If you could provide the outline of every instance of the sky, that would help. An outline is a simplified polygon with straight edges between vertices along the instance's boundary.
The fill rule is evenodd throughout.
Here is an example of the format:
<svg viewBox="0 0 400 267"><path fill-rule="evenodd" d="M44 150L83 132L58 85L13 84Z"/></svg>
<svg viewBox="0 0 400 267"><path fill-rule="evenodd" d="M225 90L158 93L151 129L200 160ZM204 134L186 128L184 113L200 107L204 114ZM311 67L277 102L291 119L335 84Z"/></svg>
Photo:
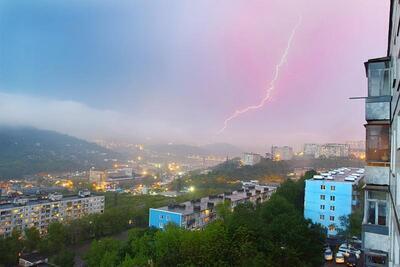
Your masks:
<svg viewBox="0 0 400 267"><path fill-rule="evenodd" d="M310 0L204 0L200 1L188 0L85 1L79 0L58 1L50 0L23 1L3 0L0 4L0 124L24 125L53 130L87 139L140 140L197 144L224 142L250 148L276 145L297 145L307 142L339 142L364 139L364 104L362 100L349 100L349 96L366 96L367 86L363 63L370 58L386 56L389 7L389 0L338 0L332 1ZM300 16L302 20L294 36L286 61L282 66L271 97L262 108L248 112L230 121L225 130L218 134L226 119L236 110L259 103L265 95L292 31Z"/></svg>

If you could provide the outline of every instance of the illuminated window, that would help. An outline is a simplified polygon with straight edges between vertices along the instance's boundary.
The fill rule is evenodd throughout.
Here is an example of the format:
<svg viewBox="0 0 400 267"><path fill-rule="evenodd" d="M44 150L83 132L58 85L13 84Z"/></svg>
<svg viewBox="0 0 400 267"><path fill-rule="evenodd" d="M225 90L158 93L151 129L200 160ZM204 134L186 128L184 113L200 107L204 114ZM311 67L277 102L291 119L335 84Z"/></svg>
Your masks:
<svg viewBox="0 0 400 267"><path fill-rule="evenodd" d="M329 227L329 231L335 231L335 226L334 225L330 225Z"/></svg>
<svg viewBox="0 0 400 267"><path fill-rule="evenodd" d="M370 125L366 124L366 151L367 161L378 162L390 162L390 143L389 139L390 133L389 124L375 125Z"/></svg>

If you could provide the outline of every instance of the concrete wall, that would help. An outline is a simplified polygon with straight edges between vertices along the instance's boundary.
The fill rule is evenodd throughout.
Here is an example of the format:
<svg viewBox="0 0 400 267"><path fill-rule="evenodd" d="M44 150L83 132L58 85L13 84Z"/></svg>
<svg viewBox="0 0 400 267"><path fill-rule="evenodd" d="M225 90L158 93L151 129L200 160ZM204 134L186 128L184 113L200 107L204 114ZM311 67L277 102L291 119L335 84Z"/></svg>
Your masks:
<svg viewBox="0 0 400 267"><path fill-rule="evenodd" d="M367 166L365 166L365 182L366 184L385 185L389 185L389 174L390 170L389 167L368 166Z"/></svg>

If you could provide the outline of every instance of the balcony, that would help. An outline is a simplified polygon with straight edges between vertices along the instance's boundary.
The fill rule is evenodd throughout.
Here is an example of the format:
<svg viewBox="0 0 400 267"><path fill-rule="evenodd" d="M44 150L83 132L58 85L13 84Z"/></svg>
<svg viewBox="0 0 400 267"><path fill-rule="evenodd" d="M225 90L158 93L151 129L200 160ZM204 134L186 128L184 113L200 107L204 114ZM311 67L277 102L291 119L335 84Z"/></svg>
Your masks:
<svg viewBox="0 0 400 267"><path fill-rule="evenodd" d="M368 96L366 100L365 110L366 114L366 121L377 120L390 120L390 104L391 98L392 78L390 64L390 58L379 58L377 59L372 59L365 63L366 70L368 79Z"/></svg>
<svg viewBox="0 0 400 267"><path fill-rule="evenodd" d="M390 173L389 167L366 166L365 169L365 182L366 184L379 185L389 185L389 171Z"/></svg>
<svg viewBox="0 0 400 267"><path fill-rule="evenodd" d="M388 232L388 227L376 225L364 224L362 226L363 241L363 245L364 249L369 250L375 250L387 252L389 251L389 247L390 243Z"/></svg>
<svg viewBox="0 0 400 267"><path fill-rule="evenodd" d="M389 124L366 124L366 160L369 166L382 166L387 167L390 163L390 133Z"/></svg>

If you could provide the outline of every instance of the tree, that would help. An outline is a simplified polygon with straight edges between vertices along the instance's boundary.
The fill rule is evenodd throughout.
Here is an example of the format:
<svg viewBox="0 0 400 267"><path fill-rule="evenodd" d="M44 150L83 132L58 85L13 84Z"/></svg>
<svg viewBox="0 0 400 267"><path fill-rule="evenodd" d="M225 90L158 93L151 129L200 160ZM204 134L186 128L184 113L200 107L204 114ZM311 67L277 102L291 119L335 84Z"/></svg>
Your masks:
<svg viewBox="0 0 400 267"><path fill-rule="evenodd" d="M73 267L74 265L74 253L65 249L59 252L54 256L50 259L51 262L60 267Z"/></svg>
<svg viewBox="0 0 400 267"><path fill-rule="evenodd" d="M26 228L24 232L24 245L25 249L29 252L31 252L37 249L41 239L39 230L37 228L33 227L29 228Z"/></svg>

